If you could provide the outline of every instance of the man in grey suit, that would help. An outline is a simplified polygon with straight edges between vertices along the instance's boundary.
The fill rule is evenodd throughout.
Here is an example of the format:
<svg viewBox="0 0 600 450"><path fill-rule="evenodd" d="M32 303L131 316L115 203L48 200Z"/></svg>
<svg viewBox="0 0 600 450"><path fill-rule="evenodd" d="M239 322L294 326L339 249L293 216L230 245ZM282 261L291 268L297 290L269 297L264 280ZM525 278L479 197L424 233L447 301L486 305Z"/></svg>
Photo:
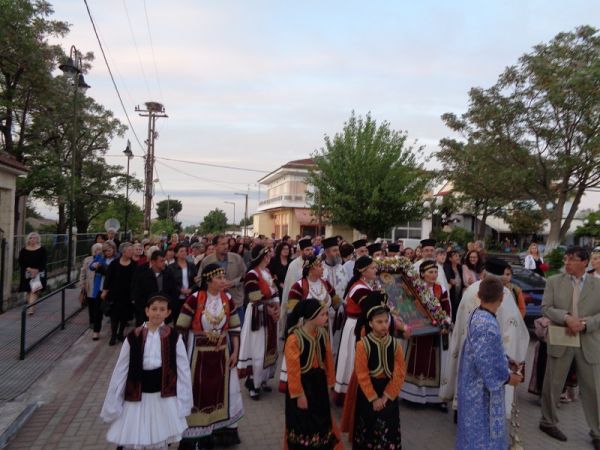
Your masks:
<svg viewBox="0 0 600 450"><path fill-rule="evenodd" d="M215 247L215 253L204 258L201 263L199 276L207 264L215 263L219 265L224 269L227 282L225 287L239 309L241 315L244 298L244 287L243 283L247 269L242 257L236 253L228 252L228 237L223 235L219 235L214 237L212 242ZM241 316L243 321L243 314Z"/></svg>
<svg viewBox="0 0 600 450"><path fill-rule="evenodd" d="M586 270L590 257L586 249L579 247L572 247L565 253L565 273L550 277L547 282L542 303L542 314L551 320L552 324L566 327L566 333L571 336L580 335L580 347L547 344L548 358L542 394L542 416L539 429L556 439L566 442L567 438L557 427L558 419L556 406L571 364L575 362L582 403L587 423L590 427L593 446L595 450L600 450L600 279L587 275Z"/></svg>

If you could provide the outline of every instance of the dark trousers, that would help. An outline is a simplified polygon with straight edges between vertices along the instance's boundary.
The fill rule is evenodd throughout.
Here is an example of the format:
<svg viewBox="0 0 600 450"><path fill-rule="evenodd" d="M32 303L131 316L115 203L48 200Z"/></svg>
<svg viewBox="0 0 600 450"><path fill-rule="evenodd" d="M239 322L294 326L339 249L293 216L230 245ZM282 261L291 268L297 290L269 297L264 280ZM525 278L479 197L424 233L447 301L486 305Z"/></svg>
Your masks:
<svg viewBox="0 0 600 450"><path fill-rule="evenodd" d="M102 309L102 301L99 297L95 298L87 297L88 306L89 320L93 327L93 331L96 333L100 333L102 326L102 320L103 316Z"/></svg>
<svg viewBox="0 0 600 450"><path fill-rule="evenodd" d="M111 327L112 337L123 339L125 328L129 322L123 318L121 314L117 313L111 313Z"/></svg>

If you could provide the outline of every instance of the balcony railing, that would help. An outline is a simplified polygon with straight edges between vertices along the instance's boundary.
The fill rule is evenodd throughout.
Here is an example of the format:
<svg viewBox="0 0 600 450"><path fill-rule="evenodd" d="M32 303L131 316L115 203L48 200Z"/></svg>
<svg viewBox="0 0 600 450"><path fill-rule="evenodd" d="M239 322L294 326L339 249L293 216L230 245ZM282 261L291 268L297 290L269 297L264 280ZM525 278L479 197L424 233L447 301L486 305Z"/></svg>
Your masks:
<svg viewBox="0 0 600 450"><path fill-rule="evenodd" d="M293 195L281 195L279 196L273 197L259 202L259 206L262 206L280 202L286 202L284 201L293 202L305 202L306 200L305 196Z"/></svg>

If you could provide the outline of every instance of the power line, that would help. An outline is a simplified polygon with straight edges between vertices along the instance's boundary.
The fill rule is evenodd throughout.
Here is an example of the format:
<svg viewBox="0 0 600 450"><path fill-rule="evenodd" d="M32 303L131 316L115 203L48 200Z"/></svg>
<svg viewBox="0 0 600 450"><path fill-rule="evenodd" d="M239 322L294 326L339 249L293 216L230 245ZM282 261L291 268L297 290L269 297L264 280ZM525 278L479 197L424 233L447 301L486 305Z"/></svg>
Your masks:
<svg viewBox="0 0 600 450"><path fill-rule="evenodd" d="M133 28L126 3L126 0L122 1L126 16L131 36L137 54L140 67L149 97L152 97L147 79L139 50L133 29Z"/></svg>
<svg viewBox="0 0 600 450"><path fill-rule="evenodd" d="M269 171L261 170L257 169L253 169L238 167L225 165L221 165L210 163L206 163L195 161L177 159L164 157L157 157L157 159L161 159L170 161L179 162L197 165L207 166L212 167L229 169L236 170L253 172L264 173L269 173Z"/></svg>
<svg viewBox="0 0 600 450"><path fill-rule="evenodd" d="M160 80L158 74L158 70L156 62L156 58L154 48L149 19L146 2L146 0L143 0L144 11L145 13L146 25L148 33L152 54L153 58L153 62L155 74L156 79L159 90L161 101L163 100L163 94L161 85Z"/></svg>
<svg viewBox="0 0 600 450"><path fill-rule="evenodd" d="M144 155L146 154L145 150L139 138L136 133L126 109L109 64L103 47L100 38L94 21L89 7L87 0L83 0L87 10L88 15L90 20L98 43L111 79L124 113L126 117L129 124L131 130Z"/></svg>
<svg viewBox="0 0 600 450"><path fill-rule="evenodd" d="M220 180L216 180L208 178L203 177L189 173L171 166L161 161L157 161L162 165L168 168L177 172L199 180L201 181L215 183L225 185L246 185L249 183L235 182L229 182Z"/></svg>
<svg viewBox="0 0 600 450"><path fill-rule="evenodd" d="M164 157L155 157L155 159L159 159L164 160L189 164L205 166L235 170L254 172L263 173L269 173L269 171L262 170L256 169L252 169L225 165L221 165L196 161L188 160L177 159ZM113 154L107 154L104 156L115 157L125 157L125 155ZM140 156L134 154L134 157L142 157ZM241 184L249 184L247 183L238 183Z"/></svg>

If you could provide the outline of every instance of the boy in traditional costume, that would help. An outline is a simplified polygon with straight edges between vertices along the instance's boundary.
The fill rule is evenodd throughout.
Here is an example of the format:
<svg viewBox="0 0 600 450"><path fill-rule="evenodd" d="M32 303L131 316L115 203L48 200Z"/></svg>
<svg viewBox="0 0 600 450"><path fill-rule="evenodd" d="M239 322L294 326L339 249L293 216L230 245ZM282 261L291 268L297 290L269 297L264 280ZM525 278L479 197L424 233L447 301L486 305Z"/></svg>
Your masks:
<svg viewBox="0 0 600 450"><path fill-rule="evenodd" d="M259 400L261 390L270 393L271 389L267 384L267 380L273 378L275 373L277 357L277 330L280 310L278 292L268 267L271 257L270 249L257 244L252 251L252 258L244 283L247 307L241 333L240 352L238 363L239 374L242 379L247 377L245 386L249 390L250 396L253 400Z"/></svg>
<svg viewBox="0 0 600 450"><path fill-rule="evenodd" d="M111 424L107 434L107 440L119 446L138 449L167 449L168 445L180 441L187 426L185 419L192 407L192 392L190 371L184 344L177 331L164 324L164 320L170 315L169 299L158 294L148 300L145 314L150 319L141 326L131 331L124 342L109 384L108 390L100 415L103 420Z"/></svg>
<svg viewBox="0 0 600 450"><path fill-rule="evenodd" d="M363 299L360 305L362 315L357 324L355 331L357 341L354 367L358 388L353 390L349 389L344 408L344 420L349 433L349 438L355 450L369 449L392 450L401 449L401 435L398 398L404 379L406 370L401 341L389 334L391 317L386 294L374 290Z"/></svg>
<svg viewBox="0 0 600 450"><path fill-rule="evenodd" d="M200 290L188 297L182 308L176 325L188 339L188 355L192 371L193 409L191 415L187 417L188 428L184 433L184 439L179 449L194 448L197 443L200 448L211 448L214 444L227 446L240 443L237 428L237 423L243 415L243 407L237 370L240 328L240 319L232 296L225 292L226 278L225 271L217 264L206 265L201 275Z"/></svg>
<svg viewBox="0 0 600 450"><path fill-rule="evenodd" d="M288 335L285 346L285 357L288 362L288 378L285 407L285 419L286 423L284 448L292 450L324 450L343 449L339 433L331 414L329 400L329 391L333 386L335 377L331 347L327 330L328 314L327 310L318 300L309 298L297 303L294 309L288 318Z"/></svg>
<svg viewBox="0 0 600 450"><path fill-rule="evenodd" d="M515 386L523 381L522 366L510 362L504 351L501 332L495 315L503 300L503 285L498 279L486 278L480 283L478 294L481 304L470 316L467 329L467 334L461 353L458 378L458 429L456 439L456 450L506 450L508 446L508 435L505 414L505 384Z"/></svg>

